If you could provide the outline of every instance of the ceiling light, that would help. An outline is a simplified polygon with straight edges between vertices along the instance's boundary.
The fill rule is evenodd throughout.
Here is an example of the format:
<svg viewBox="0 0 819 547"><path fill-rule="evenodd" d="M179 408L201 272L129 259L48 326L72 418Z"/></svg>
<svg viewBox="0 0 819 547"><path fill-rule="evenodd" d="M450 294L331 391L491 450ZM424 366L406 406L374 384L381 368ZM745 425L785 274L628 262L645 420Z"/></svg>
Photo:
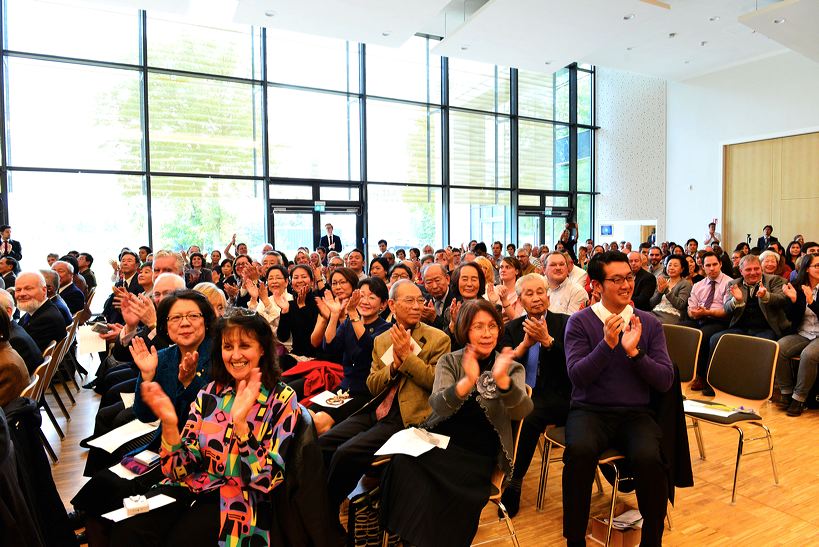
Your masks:
<svg viewBox="0 0 819 547"><path fill-rule="evenodd" d="M716 22L720 20L720 17L718 16L713 16L709 18L709 21L714 22Z"/></svg>
<svg viewBox="0 0 819 547"><path fill-rule="evenodd" d="M552 61L550 60L544 61L544 64L547 65L551 65L552 63Z"/></svg>
<svg viewBox="0 0 819 547"><path fill-rule="evenodd" d="M627 20L625 21L631 20L635 18L635 16L632 12L631 14L625 15L623 18L623 20Z"/></svg>
<svg viewBox="0 0 819 547"><path fill-rule="evenodd" d="M391 31L385 31L380 34L384 37L387 37L391 35Z"/></svg>
<svg viewBox="0 0 819 547"><path fill-rule="evenodd" d="M689 64L690 62L689 60L685 60L684 63L685 64Z"/></svg>
<svg viewBox="0 0 819 547"><path fill-rule="evenodd" d="M700 46L705 46L709 43L706 41L701 41L700 44Z"/></svg>
<svg viewBox="0 0 819 547"><path fill-rule="evenodd" d="M672 39L676 37L677 35L677 33L676 32L672 32L668 34L668 38Z"/></svg>
<svg viewBox="0 0 819 547"><path fill-rule="evenodd" d="M460 49L461 51L465 51L468 50L468 46L461 46Z"/></svg>
<svg viewBox="0 0 819 547"><path fill-rule="evenodd" d="M782 18L778 19L774 19L772 23L779 24L785 23L786 19Z"/></svg>
<svg viewBox="0 0 819 547"><path fill-rule="evenodd" d="M633 47L629 46L631 47L627 47L626 50L628 51L632 51L633 49Z"/></svg>
<svg viewBox="0 0 819 547"><path fill-rule="evenodd" d="M273 17L275 16L275 12L271 10L267 10L269 11L265 11L264 14L267 17Z"/></svg>

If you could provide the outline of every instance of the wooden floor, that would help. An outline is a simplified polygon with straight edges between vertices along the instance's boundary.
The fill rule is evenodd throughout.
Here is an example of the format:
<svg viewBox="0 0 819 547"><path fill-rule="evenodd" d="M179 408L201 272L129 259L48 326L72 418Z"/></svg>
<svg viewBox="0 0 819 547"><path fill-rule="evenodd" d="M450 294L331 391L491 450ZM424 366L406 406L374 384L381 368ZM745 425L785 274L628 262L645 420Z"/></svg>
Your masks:
<svg viewBox="0 0 819 547"><path fill-rule="evenodd" d="M672 511L672 530L666 530L664 544L674 546L718 546L819 545L819 468L815 461L819 444L819 411L808 411L799 418L790 418L772 404L766 404L760 411L773 434L780 480L779 487L774 485L769 456L765 454L745 456L741 464L736 505L730 503L732 474L738 438L734 430L703 425L707 461L699 460L693 433L689 431L695 487L677 490L677 504ZM92 431L99 398L93 391L84 390L77 396L77 406L69 408L72 420L66 423L54 405L58 420L67 437L61 442L45 416L43 429L61 459L53 468L54 478L66 507L71 510L69 501L87 479L82 476L87 451L78 447L78 442ZM535 508L540 456L538 451L525 481L520 513L513 520L521 546L558 545L562 544L561 463L552 464L544 510L538 513ZM497 520L495 506L488 506L484 511L476 542L490 541L497 545L509 545L507 526ZM604 482L605 495L592 497L592 514L605 513L611 488ZM636 507L634 495L624 495L622 499ZM96 370L86 356L80 360L90 370ZM757 435L752 430L745 438Z"/></svg>

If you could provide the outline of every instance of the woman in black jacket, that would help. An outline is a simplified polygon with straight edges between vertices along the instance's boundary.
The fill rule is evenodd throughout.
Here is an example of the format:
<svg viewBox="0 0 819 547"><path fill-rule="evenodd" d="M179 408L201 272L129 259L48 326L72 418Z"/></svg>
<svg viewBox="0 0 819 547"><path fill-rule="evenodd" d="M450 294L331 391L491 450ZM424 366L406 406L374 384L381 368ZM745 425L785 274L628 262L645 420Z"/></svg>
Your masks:
<svg viewBox="0 0 819 547"><path fill-rule="evenodd" d="M782 397L782 406L789 416L799 416L805 408L807 397L816 380L819 363L819 270L819 255L806 255L802 260L799 270L793 284L786 284L782 290L788 298L786 305L786 314L792 325L795 332L782 338L778 342L780 348L779 359L777 366L777 379ZM790 360L796 356L800 357L795 375L791 367Z"/></svg>

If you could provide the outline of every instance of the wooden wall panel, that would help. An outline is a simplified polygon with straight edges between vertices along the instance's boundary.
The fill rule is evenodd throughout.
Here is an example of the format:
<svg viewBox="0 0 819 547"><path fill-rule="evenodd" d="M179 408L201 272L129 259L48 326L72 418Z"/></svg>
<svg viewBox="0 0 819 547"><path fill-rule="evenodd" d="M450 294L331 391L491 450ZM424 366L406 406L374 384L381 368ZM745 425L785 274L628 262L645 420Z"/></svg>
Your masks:
<svg viewBox="0 0 819 547"><path fill-rule="evenodd" d="M762 232L762 227L766 224L774 225L774 234L787 244L795 233L802 233L807 240L819 240L819 133L809 134L724 146L723 222L721 227L726 246L731 248L751 234L753 245Z"/></svg>

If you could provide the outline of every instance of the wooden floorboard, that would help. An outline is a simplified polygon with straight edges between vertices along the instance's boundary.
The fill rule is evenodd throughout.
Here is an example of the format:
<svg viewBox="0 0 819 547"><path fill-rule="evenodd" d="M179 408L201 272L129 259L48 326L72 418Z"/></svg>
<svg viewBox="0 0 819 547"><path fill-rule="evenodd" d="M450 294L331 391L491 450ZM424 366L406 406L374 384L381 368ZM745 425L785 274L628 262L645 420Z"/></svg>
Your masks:
<svg viewBox="0 0 819 547"><path fill-rule="evenodd" d="M772 404L766 404L760 412L773 434L780 484L774 485L770 462L767 453L743 457L739 475L736 505L730 503L732 473L736 451L737 435L733 429L702 425L707 460L699 459L693 432L689 432L695 487L677 490L677 502L672 511L673 529L665 531L664 544L674 546L718 546L819 545L819 512L816 508L819 497L819 469L814 462L819 444L819 411L808 411L799 418L788 417ZM43 430L60 458L52 470L63 501L70 511L70 500L87 479L82 476L87 451L78 446L78 442L92 431L99 398L93 391L83 390L77 397L77 405L69 408L71 420L67 423L55 405L51 405L66 436L62 443L44 415ZM543 512L535 511L535 500L540 470L538 451L524 483L521 511L513 520L521 546L558 545L562 543L561 464L553 462ZM495 505L489 505L484 511L476 542L491 541L493 545L511 545L506 525L497 519ZM611 489L604 481L604 495L593 495L591 514L606 512ZM85 357L80 360L89 370L95 370L97 365ZM634 494L620 497L636 507ZM757 436L752 429L745 437Z"/></svg>

